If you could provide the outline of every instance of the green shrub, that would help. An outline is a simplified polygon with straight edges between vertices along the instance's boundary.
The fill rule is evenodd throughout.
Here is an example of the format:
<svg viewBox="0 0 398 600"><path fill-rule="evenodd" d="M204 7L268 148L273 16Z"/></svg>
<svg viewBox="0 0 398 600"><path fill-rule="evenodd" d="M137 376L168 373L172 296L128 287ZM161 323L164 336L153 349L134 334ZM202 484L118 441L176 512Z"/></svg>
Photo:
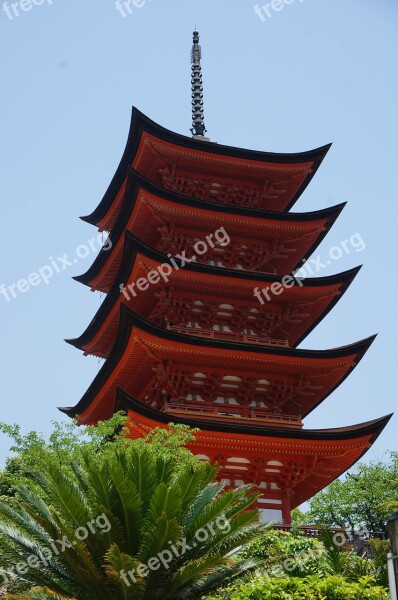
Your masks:
<svg viewBox="0 0 398 600"><path fill-rule="evenodd" d="M304 577L310 575L314 575L327 574L328 570L326 565L323 546L318 540L306 537L302 534L293 535L284 531L272 530L267 532L249 544L241 554L244 558L248 559L253 558L262 560L263 570L267 572L270 577L280 577L286 575L298 577Z"/></svg>
<svg viewBox="0 0 398 600"><path fill-rule="evenodd" d="M208 596L206 600L389 600L389 595L386 589L375 585L374 579L364 577L356 583L349 582L341 576L330 576L324 577L312 576L305 578L286 577L269 579L263 576L258 576L245 583L240 582L223 590L220 594Z"/></svg>

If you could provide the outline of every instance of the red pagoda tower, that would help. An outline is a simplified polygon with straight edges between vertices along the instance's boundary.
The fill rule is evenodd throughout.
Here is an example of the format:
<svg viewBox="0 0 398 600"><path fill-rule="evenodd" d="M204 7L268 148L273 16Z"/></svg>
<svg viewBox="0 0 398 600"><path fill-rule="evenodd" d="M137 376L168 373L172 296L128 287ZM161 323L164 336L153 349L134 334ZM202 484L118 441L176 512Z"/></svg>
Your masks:
<svg viewBox="0 0 398 600"><path fill-rule="evenodd" d="M314 495L354 464L369 448L391 417L343 428L320 430L303 430L303 419L336 389L361 360L374 338L332 350L314 351L296 348L346 292L359 269L327 277L301 280L293 276L329 231L344 205L309 213L288 212L309 184L330 146L302 153L279 154L245 150L212 143L205 135L199 34L194 32L192 67L193 138L189 138L164 129L133 108L131 125L125 152L111 184L96 211L82 219L108 233L110 237L90 269L76 280L107 294L98 312L81 337L67 342L106 361L77 406L60 409L83 424L94 424L120 410L127 412L131 437L143 437L154 427L167 427L170 422L187 424L201 429L189 448L204 460L216 461L221 467L219 478L231 487L254 482L263 493L258 502L262 519L290 523L290 511ZM278 290L265 301L257 291L268 288Z"/></svg>

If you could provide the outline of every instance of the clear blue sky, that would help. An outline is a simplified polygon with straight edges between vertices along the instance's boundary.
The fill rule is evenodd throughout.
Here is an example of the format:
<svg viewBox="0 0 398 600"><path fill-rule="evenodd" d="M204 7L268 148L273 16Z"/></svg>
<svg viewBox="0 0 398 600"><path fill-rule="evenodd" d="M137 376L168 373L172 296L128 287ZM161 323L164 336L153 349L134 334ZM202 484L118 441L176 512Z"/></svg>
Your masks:
<svg viewBox="0 0 398 600"><path fill-rule="evenodd" d="M309 211L348 201L346 208L319 250L326 257L330 248L358 232L367 246L361 253L352 251L324 269L320 275L332 274L363 263L364 267L343 300L305 341L301 347L321 349L345 345L378 332L378 338L355 372L306 420L306 427L338 427L372 419L396 411L397 383L396 275L397 209L398 3L394 0L297 0L262 21L254 12L253 0L152 0L123 19L112 0L53 0L52 5L47 1L11 19L1 10L0 29L2 93L0 97L1 207L2 242L0 284L11 285L66 253L73 262L77 247L96 235L95 229L77 218L94 210L110 182L124 149L133 104L165 127L189 136L190 118L190 47L195 24L201 32L208 132L213 141L260 150L288 152L303 151L331 142L335 143L317 175L295 207L295 211ZM1 385L0 420L49 433L52 419L63 419L56 406L76 404L98 370L98 362L64 343L62 339L80 335L100 305L100 297L70 278L87 270L96 255L91 254L55 276L47 287L42 283L10 302L0 295ZM396 416L367 457L380 458L387 449L398 449ZM9 441L0 438L0 463L5 459Z"/></svg>

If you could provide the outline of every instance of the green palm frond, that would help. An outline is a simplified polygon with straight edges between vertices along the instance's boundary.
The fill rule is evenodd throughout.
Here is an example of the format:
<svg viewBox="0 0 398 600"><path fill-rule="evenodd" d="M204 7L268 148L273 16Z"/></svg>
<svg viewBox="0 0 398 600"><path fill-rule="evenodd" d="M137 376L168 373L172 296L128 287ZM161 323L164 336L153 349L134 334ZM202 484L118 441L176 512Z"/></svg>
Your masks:
<svg viewBox="0 0 398 600"><path fill-rule="evenodd" d="M141 600L145 592L145 580L135 576L137 569L141 562L128 555L121 553L118 547L114 545L109 550L105 558L105 564L106 572L111 581L112 594L111 597L119 598L125 600Z"/></svg>
<svg viewBox="0 0 398 600"><path fill-rule="evenodd" d="M122 463L118 461L112 465L112 469L108 468L107 475L111 484L110 498L112 511L114 514L118 514L126 535L127 552L134 553L138 550L140 539L140 531L139 526L142 516L142 500L135 482L130 480Z"/></svg>
<svg viewBox="0 0 398 600"><path fill-rule="evenodd" d="M206 462L198 465L196 469L190 468L191 469L182 470L178 475L176 479L176 484L181 488L182 498L181 496L183 510L186 511L194 502L200 491L213 481L219 468L212 466L210 463Z"/></svg>
<svg viewBox="0 0 398 600"><path fill-rule="evenodd" d="M74 461L73 460L70 464L72 470L81 488L86 495L88 495L90 488L90 484L83 469L82 470L81 465Z"/></svg>
<svg viewBox="0 0 398 600"><path fill-rule="evenodd" d="M29 537L31 541L37 544L48 544L49 540L49 537L46 531L37 520L35 520L31 514L22 508L18 511L12 509L7 504L0 504L0 514L2 518L2 522L0 522L0 531L1 533L1 528L7 524L13 524L18 526L21 533L23 533Z"/></svg>
<svg viewBox="0 0 398 600"><path fill-rule="evenodd" d="M216 589L227 577L229 580L235 577L240 576L253 571L261 565L261 561L254 559L249 559L237 563L233 563L216 568L213 575L198 578L195 582L183 588L179 593L179 598L182 600L195 600L211 590Z"/></svg>
<svg viewBox="0 0 398 600"><path fill-rule="evenodd" d="M213 482L206 485L196 496L185 516L184 521L184 526L186 529L188 531L204 507L208 506L211 501L223 490L224 486L222 483L217 482Z"/></svg>
<svg viewBox="0 0 398 600"><path fill-rule="evenodd" d="M344 552L340 546L336 545L333 531L325 529L320 530L320 539L324 546L324 550L327 566L330 572L334 574L343 574L347 567L347 562L349 559L348 553Z"/></svg>
<svg viewBox="0 0 398 600"><path fill-rule="evenodd" d="M158 520L160 516L164 513L169 521L180 515L181 511L181 493L179 487L172 485L169 487L163 482L155 488L155 489L147 511L144 522L144 528L146 528L146 523L149 526Z"/></svg>
<svg viewBox="0 0 398 600"><path fill-rule="evenodd" d="M55 593L49 589L43 588L42 589L36 588L28 592L24 592L19 594L7 594L6 597L9 600L78 600L71 596L65 596Z"/></svg>
<svg viewBox="0 0 398 600"><path fill-rule="evenodd" d="M19 586L32 589L9 595L9 599L22 600L137 600L195 599L205 590L242 569L231 551L253 539L261 530L256 526L257 512L249 509L256 497L250 486L224 491L222 484L212 481L218 469L206 463L192 462L186 465L161 456L148 443L116 448L114 452L108 451L102 461L83 452L81 463L68 464L66 469L50 462L41 474L35 474L36 492L21 488L19 495L20 503L16 511L0 505L0 550L6 573L14 572ZM46 548L53 552L38 564L29 567L22 575L12 571L13 565L33 557L43 557ZM208 532L203 538L197 535L201 528ZM77 535L83 529L87 535Z"/></svg>
<svg viewBox="0 0 398 600"><path fill-rule="evenodd" d="M8 557L12 553L17 562L26 561L31 556L37 557L40 561L45 553L43 552L45 547L37 544L34 539L25 534L18 525L14 525L3 522L0 522L0 531L5 537L8 542L6 552L8 551ZM57 570L53 560L49 559L47 562L50 568Z"/></svg>
<svg viewBox="0 0 398 600"><path fill-rule="evenodd" d="M169 547L170 543L177 542L183 538L183 530L181 526L175 518L168 520L167 515L163 512L160 516L144 534L142 544L138 554L142 562L145 562L156 556L162 551Z"/></svg>
<svg viewBox="0 0 398 600"><path fill-rule="evenodd" d="M91 462L86 455L84 457L85 468L84 472L89 484L87 495L88 501L95 502L102 506L107 510L111 511L110 496L111 487L110 482L107 476L107 471L103 466L95 469L91 468Z"/></svg>
<svg viewBox="0 0 398 600"><path fill-rule="evenodd" d="M194 560L183 566L175 573L170 582L170 586L165 599L179 597L175 594L183 590L183 589L193 585L197 581L203 578L212 577L216 574L217 570L230 566L233 562L232 560L225 557L221 558L216 555L207 555L198 559Z"/></svg>
<svg viewBox="0 0 398 600"><path fill-rule="evenodd" d="M262 529L258 524L256 511L247 511L230 523L232 529L219 540L214 540L214 544L211 548L212 551L216 551L221 555L228 554L234 550L248 543L258 536Z"/></svg>
<svg viewBox="0 0 398 600"><path fill-rule="evenodd" d="M150 452L138 451L138 449L133 448L132 452L129 453L128 462L128 471L138 490L143 505L143 509L145 512L150 502L155 488L157 484L155 465L156 461Z"/></svg>
<svg viewBox="0 0 398 600"><path fill-rule="evenodd" d="M88 522L90 515L87 502L87 498L75 477L65 474L61 467L50 463L46 475L39 473L34 474L34 478L41 488L48 496L54 507L61 518L63 525L69 524L75 528L79 527L81 523Z"/></svg>
<svg viewBox="0 0 398 600"><path fill-rule="evenodd" d="M158 482L165 483L167 486L171 484L175 475L175 471L174 466L171 462L167 462L158 457L156 464L156 478Z"/></svg>
<svg viewBox="0 0 398 600"><path fill-rule="evenodd" d="M242 511L253 503L258 495L248 495L248 492L253 489L253 486L243 486L240 488L228 490L214 497L212 501L204 505L194 519L191 521L186 529L186 536L188 540L192 540L196 532L219 517L225 516L229 518ZM235 506L236 509L234 513Z"/></svg>

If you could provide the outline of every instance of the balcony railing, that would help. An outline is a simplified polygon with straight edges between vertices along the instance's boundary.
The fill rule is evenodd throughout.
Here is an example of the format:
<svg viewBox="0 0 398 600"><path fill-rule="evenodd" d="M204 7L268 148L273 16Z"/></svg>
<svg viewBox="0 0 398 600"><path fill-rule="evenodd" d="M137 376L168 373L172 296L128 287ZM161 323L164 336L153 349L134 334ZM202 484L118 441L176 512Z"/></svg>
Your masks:
<svg viewBox="0 0 398 600"><path fill-rule="evenodd" d="M209 339L218 339L255 344L259 344L267 346L282 347L289 347L289 342L285 339L278 339L264 336L224 331L216 331L212 329L188 327L171 326L167 326L168 330L173 331L187 335L192 335Z"/></svg>
<svg viewBox="0 0 398 600"><path fill-rule="evenodd" d="M226 422L239 419L239 422L254 424L259 422L268 425L280 426L298 428L302 428L302 420L300 415L283 415L267 412L267 409L259 407L248 407L226 404L222 404L197 406L197 402L196 404L184 402L170 401L163 406L163 411L167 413L190 416L207 420L212 420L216 419Z"/></svg>

